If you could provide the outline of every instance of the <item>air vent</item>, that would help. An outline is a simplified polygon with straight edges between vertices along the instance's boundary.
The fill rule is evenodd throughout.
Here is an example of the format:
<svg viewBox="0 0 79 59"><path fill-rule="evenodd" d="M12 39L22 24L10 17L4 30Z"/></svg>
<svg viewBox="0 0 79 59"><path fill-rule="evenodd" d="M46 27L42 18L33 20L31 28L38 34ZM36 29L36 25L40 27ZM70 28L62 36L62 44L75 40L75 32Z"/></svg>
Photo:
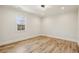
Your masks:
<svg viewBox="0 0 79 59"><path fill-rule="evenodd" d="M45 8L45 5L41 5L41 7Z"/></svg>

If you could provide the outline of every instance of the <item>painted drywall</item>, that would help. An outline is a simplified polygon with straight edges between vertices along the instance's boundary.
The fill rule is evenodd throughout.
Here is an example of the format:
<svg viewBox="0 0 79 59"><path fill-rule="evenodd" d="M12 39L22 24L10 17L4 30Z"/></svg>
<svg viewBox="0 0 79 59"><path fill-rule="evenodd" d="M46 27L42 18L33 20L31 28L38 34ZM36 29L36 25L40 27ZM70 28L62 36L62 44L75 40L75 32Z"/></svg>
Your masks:
<svg viewBox="0 0 79 59"><path fill-rule="evenodd" d="M63 38L68 40L77 41L77 11L73 11L73 12L64 13L57 15L53 16L55 15L51 16L47 16L43 19L41 20L43 21L42 26L42 34L45 35L46 35L50 36L55 37L53 36ZM78 41L79 41L79 40L78 39Z"/></svg>
<svg viewBox="0 0 79 59"><path fill-rule="evenodd" d="M25 39L36 36L40 33L40 21L38 16L27 13L20 10L17 10L13 8L2 6L0 6L0 13L1 11L0 16L0 22L1 26L0 27L3 27L1 28L2 30L0 33L1 33L0 36L3 38L0 38L0 44L4 44L18 41L24 39ZM16 17L18 16L24 16L26 19L26 30L24 31L17 31ZM2 15L2 20L1 18Z"/></svg>
<svg viewBox="0 0 79 59"><path fill-rule="evenodd" d="M79 41L79 7L78 9L78 15L77 19L78 17L77 26L77 38Z"/></svg>
<svg viewBox="0 0 79 59"><path fill-rule="evenodd" d="M2 38L2 15L0 15L0 42ZM0 8L0 13L2 14L1 10L2 11Z"/></svg>
<svg viewBox="0 0 79 59"><path fill-rule="evenodd" d="M79 19L77 19L77 16L79 16L79 9L78 12L76 11L65 13L57 15L48 16L41 18L39 16L25 12L21 11L22 10L17 10L13 8L0 6L0 45L6 44L8 43L15 42L20 40L25 39L36 36L41 35L45 35L53 37L53 36L56 37L60 37L65 39L66 37L68 41L69 40L79 41L77 38L77 33L79 33L79 26L78 26L79 24ZM26 19L26 30L24 31L17 31L16 22L16 16L24 16ZM78 28L78 31L77 29Z"/></svg>

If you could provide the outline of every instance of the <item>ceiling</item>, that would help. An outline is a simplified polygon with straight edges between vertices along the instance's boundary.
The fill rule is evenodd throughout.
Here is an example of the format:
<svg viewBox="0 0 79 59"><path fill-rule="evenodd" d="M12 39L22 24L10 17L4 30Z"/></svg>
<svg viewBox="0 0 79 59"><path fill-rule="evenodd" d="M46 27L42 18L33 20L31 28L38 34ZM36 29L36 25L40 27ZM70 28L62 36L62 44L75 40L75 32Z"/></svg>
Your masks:
<svg viewBox="0 0 79 59"><path fill-rule="evenodd" d="M45 5L45 8L41 7L41 5L14 5L10 7L15 7L16 9L20 9L27 12L38 15L42 16L49 15L54 15L60 13L68 12L72 11L77 10L78 6L79 5Z"/></svg>

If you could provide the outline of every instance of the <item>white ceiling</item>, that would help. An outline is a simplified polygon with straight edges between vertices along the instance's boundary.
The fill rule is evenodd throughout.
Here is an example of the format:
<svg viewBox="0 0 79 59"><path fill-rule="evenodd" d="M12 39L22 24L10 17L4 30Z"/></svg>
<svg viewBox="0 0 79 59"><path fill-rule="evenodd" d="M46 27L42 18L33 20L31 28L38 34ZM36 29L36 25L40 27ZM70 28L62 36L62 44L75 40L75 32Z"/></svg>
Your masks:
<svg viewBox="0 0 79 59"><path fill-rule="evenodd" d="M75 10L77 10L78 6L79 5L44 5L47 7L43 8L40 6L42 5L15 5L10 7L16 7L14 8L20 9L24 11L38 15L44 16L45 15L52 15L65 12L69 12Z"/></svg>

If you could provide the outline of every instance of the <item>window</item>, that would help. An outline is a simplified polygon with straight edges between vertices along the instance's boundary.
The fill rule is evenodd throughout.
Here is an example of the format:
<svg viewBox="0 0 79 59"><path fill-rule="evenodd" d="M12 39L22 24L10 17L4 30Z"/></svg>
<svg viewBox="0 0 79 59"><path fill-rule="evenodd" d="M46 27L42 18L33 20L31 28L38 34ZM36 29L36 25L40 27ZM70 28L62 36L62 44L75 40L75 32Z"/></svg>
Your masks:
<svg viewBox="0 0 79 59"><path fill-rule="evenodd" d="M17 16L16 19L17 25L17 29L18 31L25 30L25 18L21 16Z"/></svg>

